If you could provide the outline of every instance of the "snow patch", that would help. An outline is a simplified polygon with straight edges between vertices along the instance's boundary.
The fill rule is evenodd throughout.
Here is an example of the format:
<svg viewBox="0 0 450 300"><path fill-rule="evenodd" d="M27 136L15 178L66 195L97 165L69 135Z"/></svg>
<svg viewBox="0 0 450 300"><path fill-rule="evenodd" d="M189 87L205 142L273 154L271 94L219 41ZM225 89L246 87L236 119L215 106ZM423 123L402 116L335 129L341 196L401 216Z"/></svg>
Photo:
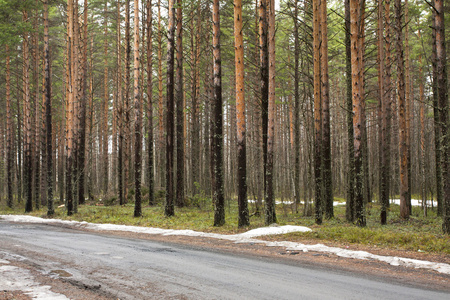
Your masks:
<svg viewBox="0 0 450 300"><path fill-rule="evenodd" d="M237 243L255 243L264 244L267 246L283 247L290 251L317 252L328 253L347 258L367 260L375 260L387 263L394 266L402 266L416 268L422 268L434 270L441 273L450 274L450 264L433 262L413 259L398 257L376 255L365 251L358 251L326 246L322 244L309 245L295 242L283 241L276 241L274 242L255 239L255 237L267 235L282 234L293 232L302 232L311 231L311 229L301 226L292 226L294 225L264 227L251 230L240 234L228 235L213 233L208 233L190 230L181 230L167 229L110 224L101 224L53 219L44 219L30 216L8 215L0 215L0 218L8 221L15 222L68 225L74 227L81 227L101 231L120 231L140 233L155 235L164 235L168 236L175 235L181 236L204 237L233 241Z"/></svg>
<svg viewBox="0 0 450 300"><path fill-rule="evenodd" d="M50 286L42 286L34 280L34 278L28 270L13 266L8 265L4 265L0 267L0 290L11 291L15 291L19 290L30 296L32 299L55 300L64 300L69 299L64 295L52 292ZM3 262L4 260L0 261Z"/></svg>

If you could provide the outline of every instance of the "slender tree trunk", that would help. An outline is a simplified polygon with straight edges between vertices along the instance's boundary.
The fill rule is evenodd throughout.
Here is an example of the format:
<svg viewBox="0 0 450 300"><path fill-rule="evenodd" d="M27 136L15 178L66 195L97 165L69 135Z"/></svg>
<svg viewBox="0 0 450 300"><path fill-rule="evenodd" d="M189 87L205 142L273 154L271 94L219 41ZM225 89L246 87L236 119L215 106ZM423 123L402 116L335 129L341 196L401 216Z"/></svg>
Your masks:
<svg viewBox="0 0 450 300"><path fill-rule="evenodd" d="M379 0L378 3L378 83L379 105L378 112L380 140L379 147L379 163L380 167L379 186L380 203L381 203L380 221L383 226L387 223L387 206L389 199L389 191L388 187L390 178L387 177L389 165L386 163L389 155L389 149L388 145L390 145L389 141L390 137L388 133L388 129L386 127L386 115L387 109L386 105L390 105L386 98L386 93L384 85L385 83L385 65L384 42L383 30L384 26L383 17L384 8L383 4L383 0Z"/></svg>
<svg viewBox="0 0 450 300"><path fill-rule="evenodd" d="M402 19L402 11L401 0L396 0L395 3L396 27L396 54L397 66L398 88L399 116L399 140L400 162L400 216L404 219L408 219L410 214L409 207L407 202L409 190L408 181L408 171L407 169L408 165L407 144L406 119L405 96L405 86L404 65L403 42L402 28L403 24Z"/></svg>
<svg viewBox="0 0 450 300"><path fill-rule="evenodd" d="M182 9L182 0L177 0L177 6L176 10L177 14L177 29L176 27L177 35L176 45L177 51L176 86L176 137L177 155L176 182L177 186L176 191L176 203L178 207L183 207L185 203L184 198L185 194L184 187L184 177L185 167L184 162L185 158L184 149L184 125L183 114L184 110L183 101L183 53L182 34L183 30L182 25L183 18Z"/></svg>
<svg viewBox="0 0 450 300"><path fill-rule="evenodd" d="M405 55L405 108L406 130L406 140L407 162L408 184L409 188L407 198L407 203L410 215L412 214L412 209L411 198L412 188L411 159L411 117L412 119L411 107L413 106L411 94L410 61L409 34L409 7L408 0L404 0L404 6L405 28L405 39L404 43Z"/></svg>
<svg viewBox="0 0 450 300"><path fill-rule="evenodd" d="M130 104L130 76L131 68L130 63L131 58L130 23L130 1L126 0L125 3L126 7L125 8L125 95L123 112L124 116L124 120L123 149L124 147L123 156L123 186L124 200L126 204L128 197L129 179L130 167L131 145L131 135Z"/></svg>
<svg viewBox="0 0 450 300"><path fill-rule="evenodd" d="M124 138L124 103L122 95L122 70L121 47L121 0L117 0L117 32L116 30L117 37L117 51L117 85L118 123L119 130L118 145L118 160L117 165L119 204L121 205L125 204L124 193Z"/></svg>
<svg viewBox="0 0 450 300"><path fill-rule="evenodd" d="M315 138L314 161L315 185L315 220L316 224L322 224L322 170L322 116L321 107L322 109L321 98L321 91L320 86L321 82L320 65L320 45L321 47L320 38L320 11L319 0L313 0L313 44L314 80L314 118Z"/></svg>
<svg viewBox="0 0 450 300"><path fill-rule="evenodd" d="M268 100L268 120L267 143L267 158L266 181L266 199L265 220L265 224L269 225L277 222L275 205L274 186L274 160L275 138L275 122L276 110L275 87L276 82L275 81L276 72L275 67L275 0L269 0L268 19L268 49L269 55L268 60L269 64L268 77L269 77L268 88L269 97Z"/></svg>
<svg viewBox="0 0 450 300"><path fill-rule="evenodd" d="M435 23L436 33L435 38L436 42L436 61L438 102L440 113L440 127L442 142L441 146L442 162L443 194L443 223L442 227L445 234L450 234L450 176L449 172L450 158L450 134L449 113L450 107L448 99L447 71L446 64L446 50L445 35L444 0L435 0Z"/></svg>
<svg viewBox="0 0 450 300"><path fill-rule="evenodd" d="M153 78L152 74L153 70L153 34L152 23L153 17L152 8L152 4L151 0L147 0L147 4L147 68L147 87L148 107L147 111L148 125L147 133L148 169L149 195L149 205L154 205L154 149L153 142L154 138L153 129L153 84L152 80Z"/></svg>
<svg viewBox="0 0 450 300"><path fill-rule="evenodd" d="M420 165L421 191L422 205L425 218L427 215L427 209L426 190L425 155L425 105L424 82L424 75L423 70L422 53L419 56L419 85L420 107ZM419 29L418 36L420 40L421 35Z"/></svg>
<svg viewBox="0 0 450 300"><path fill-rule="evenodd" d="M74 102L74 61L73 51L74 44L73 40L74 36L74 14L73 10L74 2L73 0L68 0L68 24L67 26L68 30L67 53L67 83L66 124L66 207L68 216L72 215L74 212L72 174L73 176L73 158L72 154L73 150L73 116L74 110L73 106Z"/></svg>
<svg viewBox="0 0 450 300"><path fill-rule="evenodd" d="M80 109L79 113L80 119L79 133L78 172L78 200L79 204L85 204L85 178L86 170L85 172L86 159L85 161L86 153L86 118L87 96L88 65L87 56L87 46L88 38L87 34L88 20L87 16L88 8L88 0L84 0L84 6L83 39L82 73L83 71L82 78L81 77L82 82L80 102Z"/></svg>
<svg viewBox="0 0 450 300"><path fill-rule="evenodd" d="M5 48L6 56L6 112L7 122L6 126L7 134L7 151L6 155L7 159L7 187L8 191L7 200L7 206L12 209L13 206L13 192L12 188L13 176L13 166L14 162L13 157L13 143L12 124L11 101L11 81L10 58L10 49L7 43Z"/></svg>
<svg viewBox="0 0 450 300"><path fill-rule="evenodd" d="M345 34L346 56L346 92L347 125L348 151L347 195L346 208L346 220L352 223L355 219L355 199L354 195L355 189L354 157L354 140L353 121L352 76L351 44L350 11L350 0L345 0L345 28L346 36Z"/></svg>
<svg viewBox="0 0 450 300"><path fill-rule="evenodd" d="M49 37L49 30L48 7L48 0L44 0L43 5L44 3L44 83L45 110L46 114L46 140L47 162L47 172L46 176L47 184L47 216L53 216L55 212L54 208L53 197L53 161L52 132L52 115L51 92L50 60Z"/></svg>
<svg viewBox="0 0 450 300"><path fill-rule="evenodd" d="M330 115L329 83L328 66L328 53L327 20L327 8L326 1L321 1L320 7L321 37L321 86L322 114L322 153L323 163L322 167L323 189L323 199L326 217L327 219L334 218L333 203L332 172L331 167L331 150Z"/></svg>
<svg viewBox="0 0 450 300"><path fill-rule="evenodd" d="M38 16L37 11L33 21L33 26L34 32L32 35L32 42L33 64L33 82L34 90L33 88L34 108L34 112L33 125L34 129L32 141L32 158L33 178L34 182L33 186L34 190L34 204L37 211L40 207L40 163L41 159L40 154L41 150L40 145L41 147L41 131L40 133L41 126L40 111L41 113L40 100L39 75L39 51L38 28Z"/></svg>
<svg viewBox="0 0 450 300"><path fill-rule="evenodd" d="M32 134L31 121L31 111L30 92L29 71L30 67L29 50L29 39L28 32L23 33L23 42L22 46L23 58L23 102L24 115L23 119L24 137L24 175L25 197L26 201L25 212L30 212L33 210L32 195L32 171L31 138ZM23 21L28 23L28 14L25 10L23 13Z"/></svg>
<svg viewBox="0 0 450 300"><path fill-rule="evenodd" d="M174 160L174 65L175 35L175 15L174 0L169 0L168 12L169 16L168 31L167 62L167 102L166 125L166 192L165 215L169 217L174 215L174 180L173 176L174 174L173 170Z"/></svg>
<svg viewBox="0 0 450 300"><path fill-rule="evenodd" d="M261 101L262 138L263 156L263 165L264 187L264 194L266 191L266 179L267 157L267 142L268 120L268 103L269 93L268 89L269 83L269 67L268 38L268 0L260 0L259 13L259 24L260 46L260 79Z"/></svg>
<svg viewBox="0 0 450 300"><path fill-rule="evenodd" d="M109 171L108 148L109 141L108 128L109 97L108 81L108 49L109 45L108 40L108 33L107 10L107 2L105 2L104 13L104 88L103 111L102 127L103 136L102 141L103 143L102 147L103 165L103 187L104 195L108 193L109 183L108 176L109 178L108 169Z"/></svg>
<svg viewBox="0 0 450 300"><path fill-rule="evenodd" d="M355 217L358 226L362 227L366 226L363 189L363 156L362 151L364 118L364 112L363 107L364 95L362 92L362 87L363 83L361 80L363 71L361 59L359 52L361 44L360 40L362 37L361 27L360 25L361 19L360 0L350 0L350 18L351 40L352 79L353 118L354 138L354 159L355 181Z"/></svg>
<svg viewBox="0 0 450 300"><path fill-rule="evenodd" d="M242 0L234 0L234 20L235 54L235 65L236 87L236 102L237 136L238 170L237 174L238 178L238 215L239 213L238 226L240 227L249 226L249 219L247 199L247 185L246 154L246 129L245 110L244 87L244 61L243 34L242 27L243 23L242 16Z"/></svg>
<svg viewBox="0 0 450 300"><path fill-rule="evenodd" d="M224 190L223 167L223 124L222 89L221 58L220 29L220 5L219 0L213 0L213 48L214 70L214 94L213 111L214 113L213 128L212 158L211 158L213 170L213 178L212 182L213 188L214 218L214 226L221 226L225 224L225 211Z"/></svg>
<svg viewBox="0 0 450 300"><path fill-rule="evenodd" d="M163 87L162 58L162 40L161 17L161 0L158 0L158 34L157 38L158 46L158 104L159 140L159 155L158 159L160 180L160 186L162 186L164 182L164 169L163 164L164 150L164 110Z"/></svg>
<svg viewBox="0 0 450 300"><path fill-rule="evenodd" d="M294 186L295 192L296 214L297 212L297 208L300 203L300 150L301 146L300 141L300 100L299 87L300 83L299 64L300 54L299 27L298 16L299 18L298 7L298 1L295 1L294 24L294 89L294 154L295 159L294 166ZM306 196L305 199L306 202Z"/></svg>
<svg viewBox="0 0 450 300"><path fill-rule="evenodd" d="M139 82L140 68L139 41L139 0L134 0L134 99L135 121L135 167L135 202L134 217L138 217L142 216L141 182L142 162L142 105Z"/></svg>

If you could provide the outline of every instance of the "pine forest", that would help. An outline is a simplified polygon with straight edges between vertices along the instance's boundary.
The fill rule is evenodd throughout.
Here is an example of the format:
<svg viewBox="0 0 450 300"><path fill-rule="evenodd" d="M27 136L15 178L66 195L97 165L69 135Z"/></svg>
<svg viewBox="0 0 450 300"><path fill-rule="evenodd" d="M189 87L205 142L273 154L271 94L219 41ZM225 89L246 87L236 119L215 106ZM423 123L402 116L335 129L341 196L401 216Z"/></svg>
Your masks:
<svg viewBox="0 0 450 300"><path fill-rule="evenodd" d="M0 202L9 207L23 207L26 213L44 208L50 218L61 208L67 216L74 215L85 205L113 205L119 208L133 207L133 216L146 218L146 207L157 207L166 218L178 218L178 211L187 207L211 212L211 226L223 226L231 213L236 227L247 227L258 217L267 225L277 223L280 214L291 214L298 218L311 218L317 225L334 218L362 227L368 226L368 213L376 214L377 224L409 220L414 210L438 219L444 233L450 234L450 113L447 53L449 48L450 4L443 0L253 0L0 0ZM343 204L342 213L336 214L337 204Z"/></svg>

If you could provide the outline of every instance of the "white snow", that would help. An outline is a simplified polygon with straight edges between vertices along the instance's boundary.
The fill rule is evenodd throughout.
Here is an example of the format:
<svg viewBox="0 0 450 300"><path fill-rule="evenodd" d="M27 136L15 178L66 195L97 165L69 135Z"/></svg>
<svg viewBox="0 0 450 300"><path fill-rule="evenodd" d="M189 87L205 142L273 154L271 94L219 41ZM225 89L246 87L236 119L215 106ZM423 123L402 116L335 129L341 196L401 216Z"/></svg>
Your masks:
<svg viewBox="0 0 450 300"><path fill-rule="evenodd" d="M205 237L233 241L237 243L255 243L264 244L267 246L283 247L287 250L301 251L306 252L310 251L334 254L341 257L366 260L370 259L388 263L394 266L403 266L407 267L431 269L444 274L450 274L450 264L433 262L399 257L377 255L364 251L358 251L326 246L322 244L309 245L295 242L282 241L274 242L255 239L255 237L267 235L283 234L291 232L300 232L311 231L308 227L287 225L283 226L271 226L254 229L240 234L228 235L213 233L208 233L190 230L181 230L167 229L110 224L101 224L53 219L44 219L30 216L14 215L0 215L0 218L8 221L15 222L54 224L66 225L74 227L82 227L95 230L104 231L119 231L132 232L156 235L171 235L201 237Z"/></svg>
<svg viewBox="0 0 450 300"><path fill-rule="evenodd" d="M28 295L33 299L54 300L64 300L69 299L64 295L52 292L50 286L45 285L41 285L35 281L33 276L29 270L10 265L5 265L11 262L4 260L0 260L0 270L0 290L9 291L21 291Z"/></svg>

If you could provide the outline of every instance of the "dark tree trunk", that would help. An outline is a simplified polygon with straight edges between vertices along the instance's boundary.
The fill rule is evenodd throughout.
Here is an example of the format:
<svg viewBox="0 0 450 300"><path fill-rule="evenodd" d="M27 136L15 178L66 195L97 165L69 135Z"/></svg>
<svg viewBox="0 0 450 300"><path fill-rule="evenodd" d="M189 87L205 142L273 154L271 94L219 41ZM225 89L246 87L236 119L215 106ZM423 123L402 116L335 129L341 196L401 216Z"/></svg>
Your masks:
<svg viewBox="0 0 450 300"><path fill-rule="evenodd" d="M236 92L236 109L237 131L237 141L238 169L237 173L238 179L238 227L249 226L249 219L247 199L247 180L246 157L246 129L245 110L244 87L244 56L243 33L242 28L243 24L242 15L242 0L234 0L234 21L235 43L235 60Z"/></svg>
<svg viewBox="0 0 450 300"><path fill-rule="evenodd" d="M349 222L354 222L355 218L355 200L354 193L355 185L354 162L354 143L353 120L352 79L351 50L350 13L350 0L345 0L345 30L346 60L346 98L347 120L348 153L347 193L346 210L346 220Z"/></svg>
<svg viewBox="0 0 450 300"><path fill-rule="evenodd" d="M6 54L6 99L7 129L7 154L6 152L7 160L7 187L8 191L7 200L7 206L11 209L13 206L13 192L12 188L13 176L13 166L14 162L13 157L13 142L12 125L11 102L11 83L10 58L9 45L7 44L5 48Z"/></svg>
<svg viewBox="0 0 450 300"><path fill-rule="evenodd" d="M182 0L177 0L177 40L176 42L177 52L176 85L176 114L177 112L176 121L176 135L177 157L177 166L176 181L177 185L176 192L176 203L178 207L183 207L185 203L184 198L184 173L185 169L184 162L185 158L184 155L184 123L183 114L184 110L183 101L183 56L182 33Z"/></svg>
<svg viewBox="0 0 450 300"><path fill-rule="evenodd" d="M138 217L142 216L142 206L141 183L142 161L142 105L139 82L140 76L139 37L139 0L134 0L134 71L134 99L135 121L135 161L135 202L134 217Z"/></svg>
<svg viewBox="0 0 450 300"><path fill-rule="evenodd" d="M436 41L436 59L437 83L438 101L440 113L440 126L442 141L441 147L442 161L443 194L443 223L442 227L445 234L450 234L450 176L449 172L450 156L450 145L449 114L450 106L448 100L448 88L447 81L446 58L445 29L444 6L444 0L435 0L435 19L436 33L435 37Z"/></svg>
<svg viewBox="0 0 450 300"><path fill-rule="evenodd" d="M153 129L153 93L152 86L153 88L152 76L153 68L152 70L153 48L152 38L153 33L152 26L152 4L151 0L147 1L147 70L147 95L148 99L147 120L148 123L147 128L147 140L148 170L149 196L149 205L154 205L154 162Z"/></svg>
<svg viewBox="0 0 450 300"><path fill-rule="evenodd" d="M328 53L327 20L327 10L326 1L321 1L320 7L321 39L321 82L322 118L322 154L323 162L322 167L323 189L323 199L326 218L330 219L334 217L333 197L332 181L331 158L330 112L329 86L328 63Z"/></svg>
<svg viewBox="0 0 450 300"><path fill-rule="evenodd" d="M224 182L223 177L223 118L222 95L221 53L220 36L220 18L219 9L220 5L219 0L213 0L213 48L214 70L214 93L213 110L214 114L213 129L212 156L211 160L212 164L213 172L212 176L214 212L214 226L221 226L225 224Z"/></svg>
<svg viewBox="0 0 450 300"><path fill-rule="evenodd" d="M46 117L45 121L46 127L46 140L47 162L47 172L46 176L47 184L47 216L53 216L55 212L54 208L53 197L53 161L52 132L52 116L51 93L51 85L50 62L49 35L48 5L48 0L44 0L44 83L45 81L44 87L45 107Z"/></svg>
<svg viewBox="0 0 450 300"><path fill-rule="evenodd" d="M174 0L169 0L169 16L168 35L167 58L167 102L166 125L166 193L165 216L174 216L174 174L173 170L174 160L174 55L175 45L174 41L175 29L175 17Z"/></svg>

